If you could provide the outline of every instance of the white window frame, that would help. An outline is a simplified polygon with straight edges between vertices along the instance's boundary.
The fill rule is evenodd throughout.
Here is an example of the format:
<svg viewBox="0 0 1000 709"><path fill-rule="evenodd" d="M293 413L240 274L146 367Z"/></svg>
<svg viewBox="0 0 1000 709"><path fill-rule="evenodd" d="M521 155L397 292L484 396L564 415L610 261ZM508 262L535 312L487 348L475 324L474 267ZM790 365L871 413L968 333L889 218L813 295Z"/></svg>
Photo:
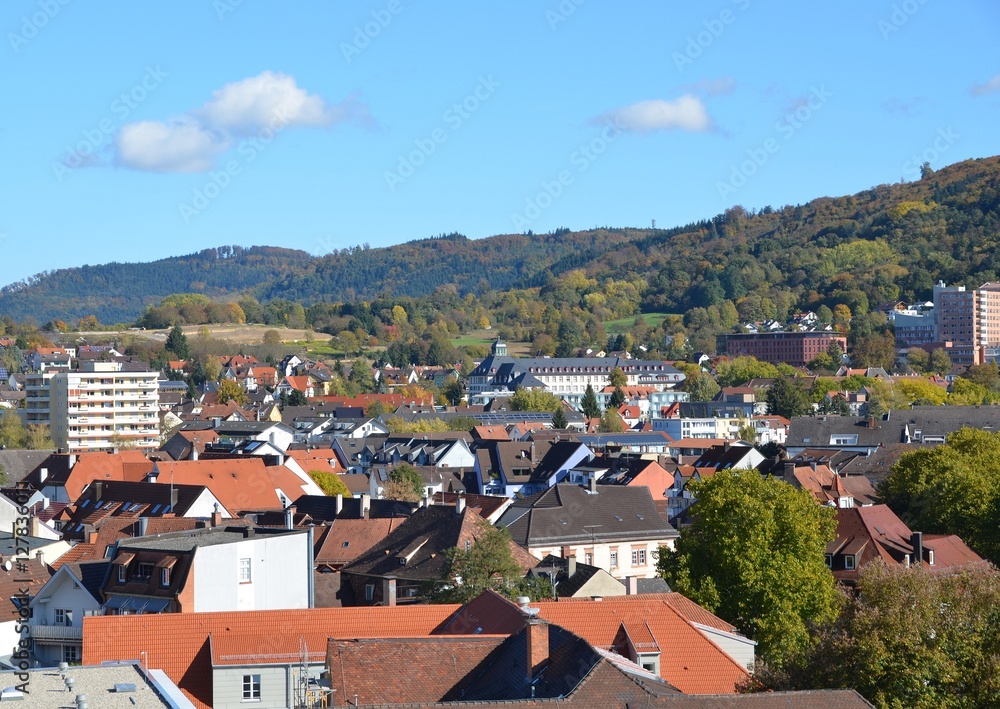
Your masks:
<svg viewBox="0 0 1000 709"><path fill-rule="evenodd" d="M252 583L252 559L249 557L244 557L239 559L239 583Z"/></svg>
<svg viewBox="0 0 1000 709"><path fill-rule="evenodd" d="M80 662L81 652L80 654L81 647L77 645L62 645L61 648L62 662L73 663Z"/></svg>
<svg viewBox="0 0 1000 709"><path fill-rule="evenodd" d="M613 550L610 554L610 568L618 568L618 552Z"/></svg>
<svg viewBox="0 0 1000 709"><path fill-rule="evenodd" d="M170 583L170 569L165 567L161 569L161 577L160 582L161 586L165 587L169 587Z"/></svg>
<svg viewBox="0 0 1000 709"><path fill-rule="evenodd" d="M246 674L242 676L242 701L246 702L251 701L261 701L261 674Z"/></svg>
<svg viewBox="0 0 1000 709"><path fill-rule="evenodd" d="M849 554L844 556L845 570L855 570L855 555Z"/></svg>

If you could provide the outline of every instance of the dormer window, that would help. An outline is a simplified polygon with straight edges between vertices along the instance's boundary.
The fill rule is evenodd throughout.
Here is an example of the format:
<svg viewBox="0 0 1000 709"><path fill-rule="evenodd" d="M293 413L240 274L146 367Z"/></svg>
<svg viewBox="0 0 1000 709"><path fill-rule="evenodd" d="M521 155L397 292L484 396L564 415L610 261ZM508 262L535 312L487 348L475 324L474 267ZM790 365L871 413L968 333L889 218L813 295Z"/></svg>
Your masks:
<svg viewBox="0 0 1000 709"><path fill-rule="evenodd" d="M825 563L827 567L828 568L832 568L833 562L833 555L831 554L825 554Z"/></svg>
<svg viewBox="0 0 1000 709"><path fill-rule="evenodd" d="M855 560L856 560L854 555L844 555L845 570L855 570Z"/></svg>

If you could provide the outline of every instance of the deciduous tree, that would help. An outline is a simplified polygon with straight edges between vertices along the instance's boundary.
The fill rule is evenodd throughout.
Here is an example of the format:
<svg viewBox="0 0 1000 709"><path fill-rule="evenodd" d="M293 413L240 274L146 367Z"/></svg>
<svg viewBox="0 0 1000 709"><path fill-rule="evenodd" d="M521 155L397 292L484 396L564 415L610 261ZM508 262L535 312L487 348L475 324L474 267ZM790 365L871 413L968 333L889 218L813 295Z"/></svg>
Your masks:
<svg viewBox="0 0 1000 709"><path fill-rule="evenodd" d="M657 565L673 589L689 597L730 622L758 643L759 656L778 666L808 645L810 624L832 621L837 616L839 599L832 575L825 563L826 544L835 537L836 523L833 509L817 505L810 494L773 477L764 479L756 470L719 470L714 476L691 486L697 501L692 508L693 524L682 531L675 552L662 551Z"/></svg>

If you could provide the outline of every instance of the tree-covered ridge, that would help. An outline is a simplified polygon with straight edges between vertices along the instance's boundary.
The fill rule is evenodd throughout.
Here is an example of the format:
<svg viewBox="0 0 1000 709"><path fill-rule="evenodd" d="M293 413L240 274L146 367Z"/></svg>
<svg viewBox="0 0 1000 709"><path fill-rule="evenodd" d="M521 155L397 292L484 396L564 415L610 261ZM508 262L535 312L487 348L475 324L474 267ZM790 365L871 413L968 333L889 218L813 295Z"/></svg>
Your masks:
<svg viewBox="0 0 1000 709"><path fill-rule="evenodd" d="M384 248L352 247L316 259L302 252L263 248L218 250L147 264L117 264L56 271L0 291L0 312L21 319L29 314L41 322L57 317L68 321L93 313L103 322L135 319L147 306L172 293L200 292L214 299L252 296L262 302L281 300L305 305L427 298L445 287L461 297L471 294L502 318L512 309L536 309L540 305L605 320L645 312L687 313L686 328L704 334L697 347L705 348L708 330L725 331L739 320L783 319L796 310L844 307L849 315L864 315L884 300L928 300L936 280L973 287L1000 277L1000 156L958 163L935 172L927 168L919 182L880 185L851 196L817 199L805 205L755 211L735 207L713 218L668 230L604 228L577 232L560 229L548 234L501 235L473 241L456 233Z"/></svg>
<svg viewBox="0 0 1000 709"><path fill-rule="evenodd" d="M234 297L284 272L302 269L312 258L307 253L283 248L259 246L252 247L226 246L149 263L117 263L58 270L41 274L0 289L0 312L19 321L33 316L40 324L55 319L72 322L89 315L96 315L101 323L132 321L142 313L146 305L153 304L174 293L197 292L216 299L229 295Z"/></svg>

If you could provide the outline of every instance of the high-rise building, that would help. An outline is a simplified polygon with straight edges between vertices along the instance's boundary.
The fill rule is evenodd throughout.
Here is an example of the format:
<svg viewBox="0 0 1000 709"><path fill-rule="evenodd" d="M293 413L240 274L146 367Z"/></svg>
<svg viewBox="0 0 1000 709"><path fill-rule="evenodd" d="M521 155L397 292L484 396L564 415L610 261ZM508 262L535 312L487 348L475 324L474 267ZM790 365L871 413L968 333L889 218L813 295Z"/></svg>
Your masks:
<svg viewBox="0 0 1000 709"><path fill-rule="evenodd" d="M1000 283L992 282L983 284L980 288L969 291L963 286L947 286L940 281L934 288L934 296L936 327L935 342L952 343L948 350L954 364L971 365L994 359L1000 349Z"/></svg>
<svg viewBox="0 0 1000 709"><path fill-rule="evenodd" d="M66 452L110 451L123 447L133 447L143 450L155 450L159 445L158 373L150 371L125 371L119 362L84 361L78 370L62 371L49 370L27 375L25 424L48 424L56 447Z"/></svg>

